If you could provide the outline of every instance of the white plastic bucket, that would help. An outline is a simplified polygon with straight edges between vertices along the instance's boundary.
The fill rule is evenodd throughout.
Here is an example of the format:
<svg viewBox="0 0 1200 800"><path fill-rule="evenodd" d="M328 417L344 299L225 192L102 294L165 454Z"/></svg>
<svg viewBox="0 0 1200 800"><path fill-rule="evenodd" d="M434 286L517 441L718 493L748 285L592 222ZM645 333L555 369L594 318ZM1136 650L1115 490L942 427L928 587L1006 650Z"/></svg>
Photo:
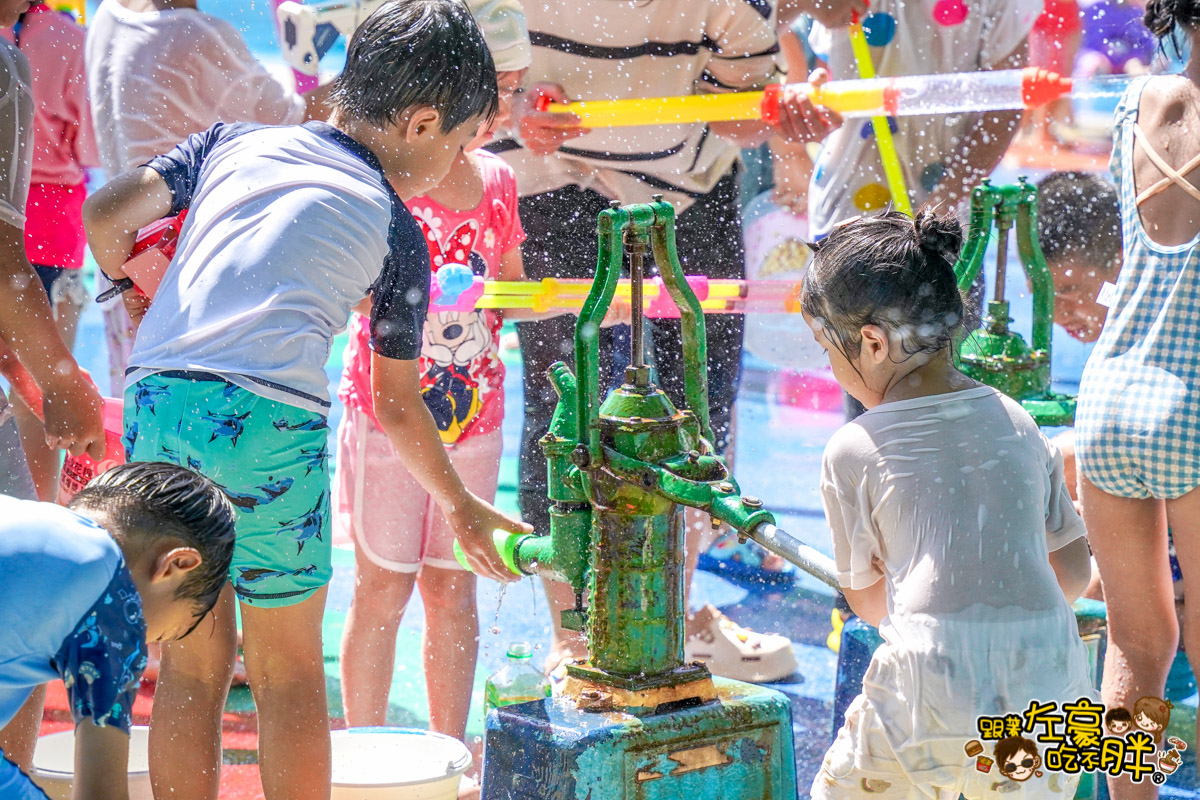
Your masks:
<svg viewBox="0 0 1200 800"><path fill-rule="evenodd" d="M37 743L33 761L32 778L52 800L71 800L74 765L75 736L73 729L40 737ZM153 800L148 761L148 746L149 728L144 726L133 726L131 733L128 770L129 800Z"/></svg>
<svg viewBox="0 0 1200 800"><path fill-rule="evenodd" d="M456 800L461 775L471 766L472 758L467 746L452 737L424 730L386 727L366 727L332 732L332 800Z"/></svg>

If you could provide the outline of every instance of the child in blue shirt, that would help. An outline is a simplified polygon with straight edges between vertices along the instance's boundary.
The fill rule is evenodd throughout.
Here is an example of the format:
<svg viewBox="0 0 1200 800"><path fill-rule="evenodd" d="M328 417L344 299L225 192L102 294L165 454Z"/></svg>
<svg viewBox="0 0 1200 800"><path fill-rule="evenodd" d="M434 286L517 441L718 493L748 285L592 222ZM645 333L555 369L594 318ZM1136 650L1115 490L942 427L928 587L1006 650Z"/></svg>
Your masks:
<svg viewBox="0 0 1200 800"><path fill-rule="evenodd" d="M36 687L59 677L65 682L77 728L75 797L125 798L131 707L145 662L146 641L174 641L186 637L212 609L225 583L234 543L233 510L228 500L212 481L183 468L159 462L118 466L100 476L73 498L68 508L0 495L0 728L9 723ZM14 764L0 757L0 798L45 797Z"/></svg>
<svg viewBox="0 0 1200 800"><path fill-rule="evenodd" d="M238 510L238 537L229 590L217 607L210 636L166 647L155 705L171 713L153 716L151 770L156 787L179 799L216 797L220 766L219 724L235 653L234 596L241 602L245 661L259 716L260 766L266 798L328 800L331 768L321 623L331 568L326 416L331 401L324 368L334 335L347 325L351 311L369 298L372 388L378 421L407 468L445 513L473 567L488 578L511 579L491 543L492 529L528 530L467 490L448 459L436 426L420 393L419 362L431 267L425 239L403 201L432 189L498 106L494 61L466 6L455 0L400 0L383 5L362 24L348 45L346 68L335 84L331 122L279 127L219 124L100 190L84 209L90 244L101 269L118 280L139 227L189 208L174 257L148 310L127 302L140 325L127 379L126 442L132 460L165 459L192 466L225 487Z"/></svg>

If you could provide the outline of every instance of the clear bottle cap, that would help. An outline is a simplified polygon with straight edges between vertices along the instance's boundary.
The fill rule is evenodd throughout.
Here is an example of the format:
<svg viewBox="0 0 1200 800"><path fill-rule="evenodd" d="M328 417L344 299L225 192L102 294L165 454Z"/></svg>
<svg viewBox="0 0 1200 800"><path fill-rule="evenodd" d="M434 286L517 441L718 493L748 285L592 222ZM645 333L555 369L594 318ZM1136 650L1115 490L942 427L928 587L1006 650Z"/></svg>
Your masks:
<svg viewBox="0 0 1200 800"><path fill-rule="evenodd" d="M515 642L510 644L507 653L508 658L526 659L532 657L533 649L529 642Z"/></svg>

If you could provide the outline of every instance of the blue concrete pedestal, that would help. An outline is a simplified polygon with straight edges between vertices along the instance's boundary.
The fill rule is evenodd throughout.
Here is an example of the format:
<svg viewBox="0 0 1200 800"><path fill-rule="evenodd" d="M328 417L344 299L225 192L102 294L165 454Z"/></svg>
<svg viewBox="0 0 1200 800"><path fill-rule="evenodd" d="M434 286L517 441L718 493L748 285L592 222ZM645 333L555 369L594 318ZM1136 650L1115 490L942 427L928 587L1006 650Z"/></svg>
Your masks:
<svg viewBox="0 0 1200 800"><path fill-rule="evenodd" d="M717 701L643 717L617 712L584 712L569 703L553 699L509 706L488 713L486 724L482 795L485 800L789 800L797 798L790 705L784 694L763 687L715 678Z"/></svg>

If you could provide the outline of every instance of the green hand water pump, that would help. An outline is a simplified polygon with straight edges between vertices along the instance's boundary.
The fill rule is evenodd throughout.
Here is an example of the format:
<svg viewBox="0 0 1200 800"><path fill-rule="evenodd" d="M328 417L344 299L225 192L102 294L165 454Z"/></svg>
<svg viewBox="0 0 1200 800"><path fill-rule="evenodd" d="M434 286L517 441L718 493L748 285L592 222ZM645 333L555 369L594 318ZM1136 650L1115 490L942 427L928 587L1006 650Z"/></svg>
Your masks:
<svg viewBox="0 0 1200 800"><path fill-rule="evenodd" d="M1016 185L994 186L986 179L972 191L969 234L955 269L960 292L968 292L980 273L993 224L997 232L997 251L993 298L987 302L981 328L969 334L959 346L958 368L971 378L995 388L1021 403L1039 425L1061 426L1074 424L1075 398L1051 392L1051 341L1054 311L1054 293L1053 282L1038 240L1036 223L1038 190L1022 177ZM1005 295L1009 235L1015 229L1019 258L1032 288L1033 325L1030 344L1010 328L1010 304Z"/></svg>
<svg viewBox="0 0 1200 800"><path fill-rule="evenodd" d="M550 533L546 536L499 536L497 543L510 568L519 573L544 575L572 585L576 606L562 613L563 626L586 632L590 659L570 664L561 699L500 708L488 715L483 790L486 798L766 798L796 796L789 703L783 695L766 688L713 678L701 663L684 663L684 507L697 508L832 585L837 583L831 560L777 528L772 514L754 497L742 495L724 460L714 451L709 423L705 326L700 304L685 280L675 247L673 207L656 196L655 203L611 208L598 215L599 251L595 280L578 318L574 347L577 375L561 362L547 372L560 400L541 444L547 457ZM686 407L679 409L654 381L653 369L645 363L641 290L650 254L681 317ZM620 279L626 253L631 283L631 358L622 384L600 402L599 332Z"/></svg>

